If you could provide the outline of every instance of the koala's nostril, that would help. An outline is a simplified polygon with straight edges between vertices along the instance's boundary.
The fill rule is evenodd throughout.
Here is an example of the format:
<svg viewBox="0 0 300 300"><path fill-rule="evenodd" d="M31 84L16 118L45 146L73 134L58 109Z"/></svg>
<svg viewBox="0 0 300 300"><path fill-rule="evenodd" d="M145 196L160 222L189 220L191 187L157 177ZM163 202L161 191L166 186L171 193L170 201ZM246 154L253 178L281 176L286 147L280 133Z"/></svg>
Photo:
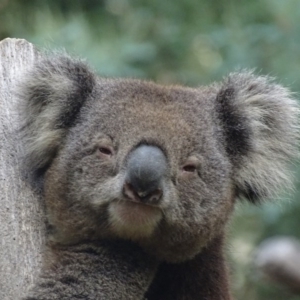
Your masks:
<svg viewBox="0 0 300 300"><path fill-rule="evenodd" d="M142 198L142 200L145 199L146 203L154 205L157 205L160 201L161 198L163 194L161 189L158 189L152 192L147 196L145 197L147 198Z"/></svg>
<svg viewBox="0 0 300 300"><path fill-rule="evenodd" d="M137 202L141 202L147 204L153 205L157 205L159 202L163 194L162 189L159 188L155 190L146 192L144 191L136 191L132 185L126 182L123 187L123 194L132 201Z"/></svg>

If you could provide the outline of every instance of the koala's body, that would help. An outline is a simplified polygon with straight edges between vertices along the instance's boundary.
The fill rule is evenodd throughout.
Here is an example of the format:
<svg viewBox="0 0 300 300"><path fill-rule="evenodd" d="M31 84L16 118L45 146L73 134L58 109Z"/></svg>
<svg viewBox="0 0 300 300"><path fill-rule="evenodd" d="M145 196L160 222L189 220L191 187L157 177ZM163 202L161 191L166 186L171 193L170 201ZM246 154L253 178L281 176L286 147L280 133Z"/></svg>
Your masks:
<svg viewBox="0 0 300 300"><path fill-rule="evenodd" d="M257 77L249 72L231 74L223 82L206 87L190 88L179 86L164 86L136 80L99 78L81 61L57 55L38 62L25 79L20 93L25 103L22 113L25 117L24 136L26 154L24 168L31 182L42 190L49 225L48 242L44 257L44 266L38 282L24 299L28 300L73 299L145 299L154 300L231 299L223 253L225 226L238 198L244 197L253 202L273 196L281 186L290 185L289 161L295 157L298 138L298 105L287 90L266 77Z"/></svg>

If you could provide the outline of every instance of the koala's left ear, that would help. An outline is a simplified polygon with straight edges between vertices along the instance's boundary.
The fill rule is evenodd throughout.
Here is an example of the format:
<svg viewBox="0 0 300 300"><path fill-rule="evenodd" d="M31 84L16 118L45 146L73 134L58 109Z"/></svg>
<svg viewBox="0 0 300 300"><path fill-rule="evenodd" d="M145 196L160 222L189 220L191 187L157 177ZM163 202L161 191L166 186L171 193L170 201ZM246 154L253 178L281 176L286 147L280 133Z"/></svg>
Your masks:
<svg viewBox="0 0 300 300"><path fill-rule="evenodd" d="M24 75L18 91L22 108L21 115L24 119L25 124L23 128L25 156L23 171L29 178L32 183L40 178L51 162L63 140L69 127L76 124L77 117L81 108L92 93L95 83L95 76L83 62L65 55L58 55L54 54L46 57L42 60L37 62L29 72Z"/></svg>
<svg viewBox="0 0 300 300"><path fill-rule="evenodd" d="M299 106L287 89L274 83L271 78L260 76L256 76L249 72L244 73L232 73L223 83L216 99L217 116L220 121L227 153L234 167L233 179L239 196L242 196L255 203L264 198L269 198L276 195L280 188L291 186L291 173L289 164L296 156L298 151L297 147L299 140Z"/></svg>

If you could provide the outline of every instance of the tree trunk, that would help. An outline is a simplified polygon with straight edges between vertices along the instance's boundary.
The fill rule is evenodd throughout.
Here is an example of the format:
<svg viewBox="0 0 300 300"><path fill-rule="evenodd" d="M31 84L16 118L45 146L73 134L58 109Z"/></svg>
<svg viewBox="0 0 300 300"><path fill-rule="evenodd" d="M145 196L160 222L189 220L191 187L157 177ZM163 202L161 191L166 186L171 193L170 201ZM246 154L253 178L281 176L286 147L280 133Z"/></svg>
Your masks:
<svg viewBox="0 0 300 300"><path fill-rule="evenodd" d="M28 185L22 180L20 172L20 158L23 152L22 144L18 138L20 125L20 119L18 115L18 103L20 100L15 94L14 89L18 79L24 71L34 63L40 56L33 45L24 40L16 39L6 39L0 42L0 244L0 299L5 300L16 300L23 296L26 291L35 278L41 262L41 252L44 242L44 217L42 203L40 197L34 193Z"/></svg>

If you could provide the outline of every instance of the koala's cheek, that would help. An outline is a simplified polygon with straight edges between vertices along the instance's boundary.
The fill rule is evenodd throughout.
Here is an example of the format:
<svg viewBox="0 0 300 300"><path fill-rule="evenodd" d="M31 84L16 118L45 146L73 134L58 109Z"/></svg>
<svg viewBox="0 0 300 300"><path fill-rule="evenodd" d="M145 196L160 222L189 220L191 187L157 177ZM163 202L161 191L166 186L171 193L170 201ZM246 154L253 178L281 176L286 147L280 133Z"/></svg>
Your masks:
<svg viewBox="0 0 300 300"><path fill-rule="evenodd" d="M149 237L153 232L162 218L162 212L159 208L147 205L125 201L111 202L108 209L109 215L109 221L111 229L116 235L122 238L135 239Z"/></svg>

